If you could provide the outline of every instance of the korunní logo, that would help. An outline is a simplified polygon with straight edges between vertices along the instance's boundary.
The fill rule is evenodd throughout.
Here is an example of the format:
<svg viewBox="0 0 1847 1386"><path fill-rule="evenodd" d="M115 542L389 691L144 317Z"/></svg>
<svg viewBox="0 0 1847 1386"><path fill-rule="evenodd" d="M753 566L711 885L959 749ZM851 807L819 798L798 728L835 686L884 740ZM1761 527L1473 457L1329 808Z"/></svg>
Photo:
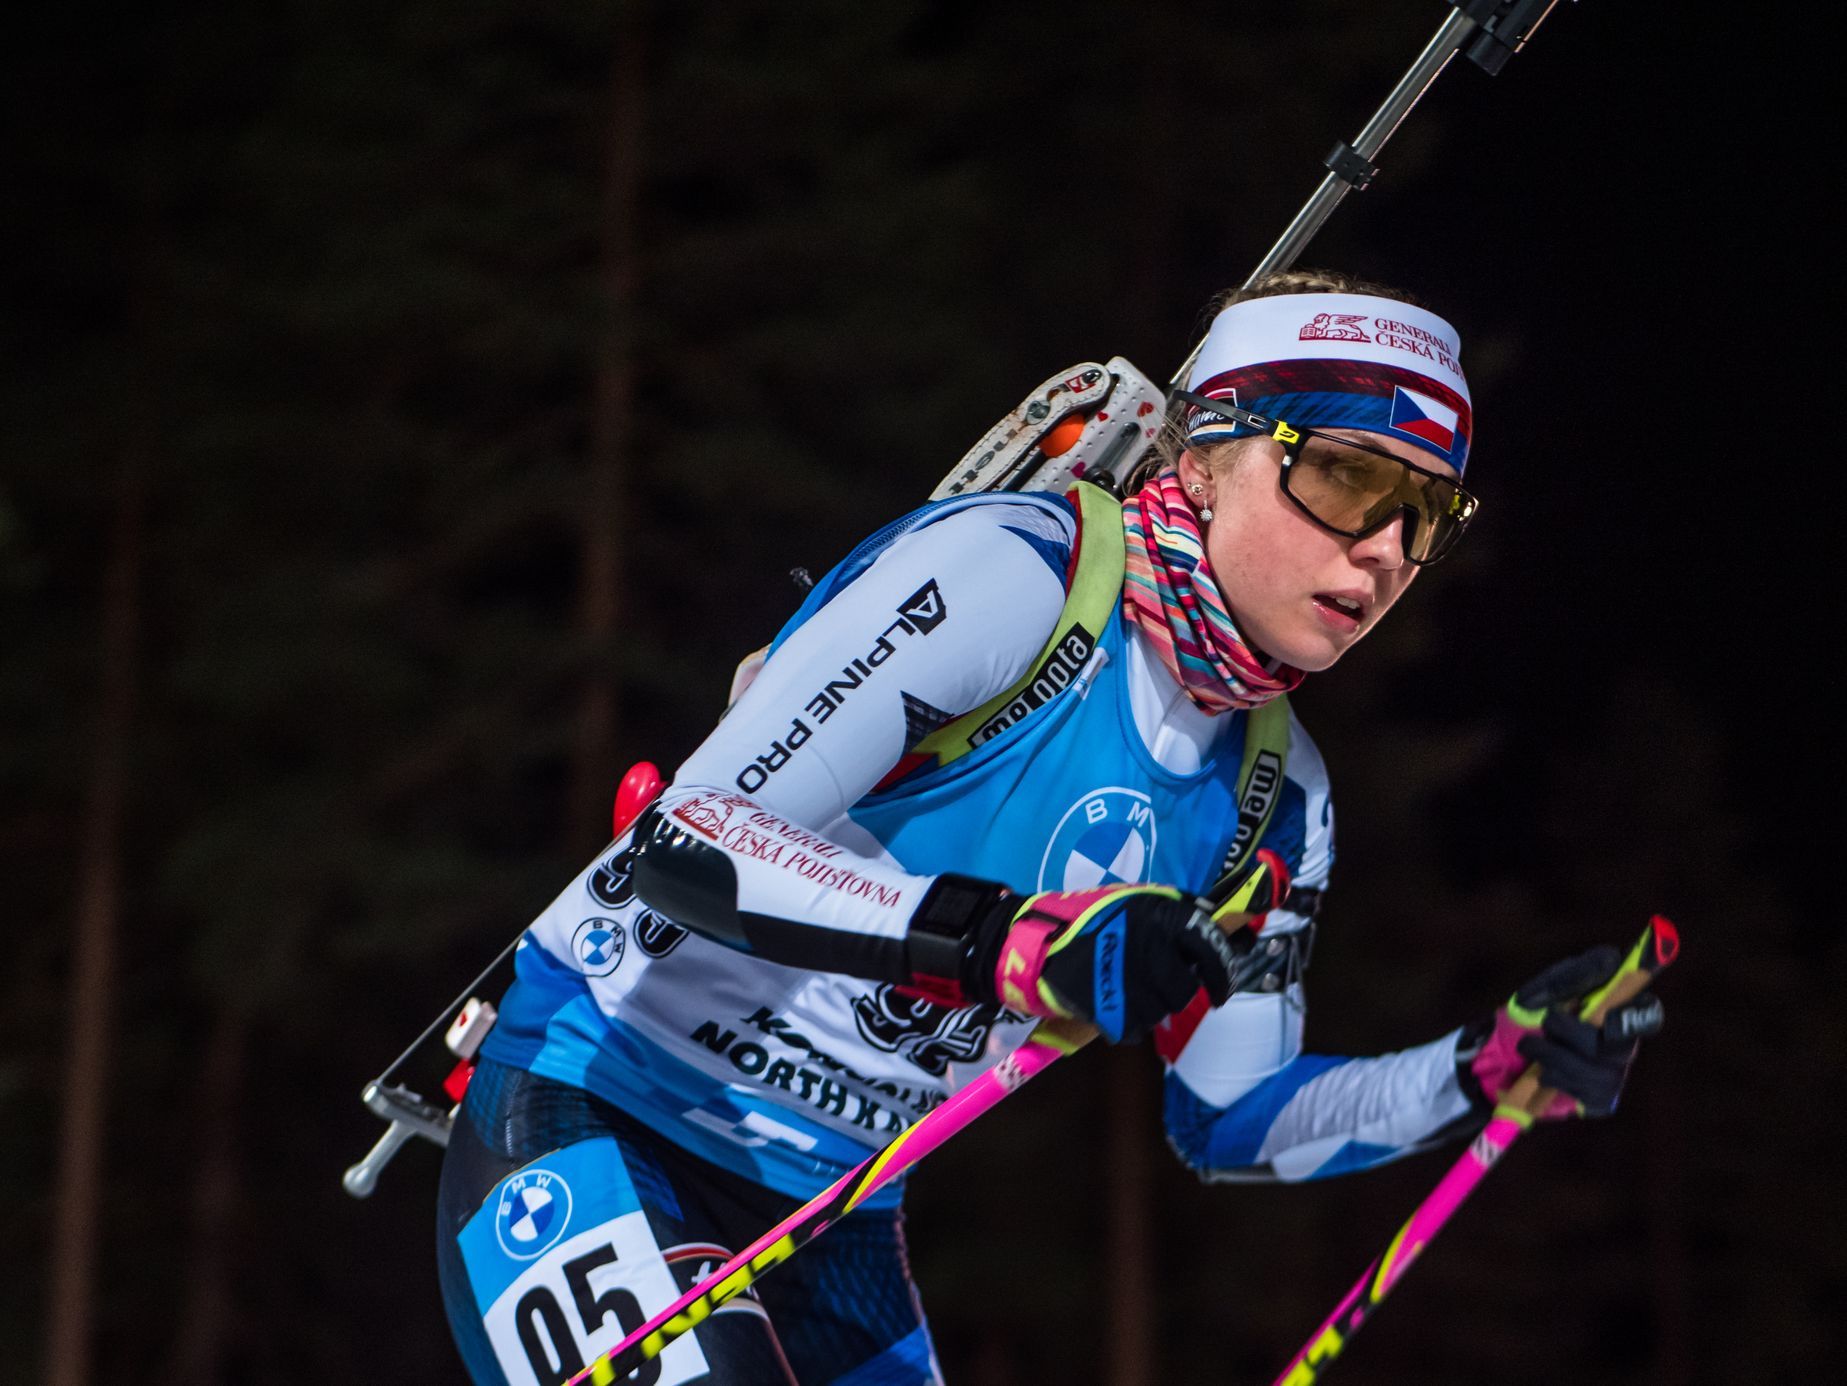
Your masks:
<svg viewBox="0 0 1847 1386"><path fill-rule="evenodd" d="M573 954L581 971L588 976L605 976L615 971L621 963L625 948L624 928L621 922L601 917L583 919L574 932L572 943Z"/></svg>
<svg viewBox="0 0 1847 1386"><path fill-rule="evenodd" d="M495 1216L496 1235L503 1252L516 1260L531 1260L542 1254L561 1239L569 1223L572 1205L571 1191L563 1178L547 1169L527 1169L513 1175L502 1185Z"/></svg>
<svg viewBox="0 0 1847 1386"><path fill-rule="evenodd" d="M713 841L717 840L729 829L733 808L749 807L749 803L734 795L718 793L695 793L677 804L672 811L672 816Z"/></svg>
<svg viewBox="0 0 1847 1386"><path fill-rule="evenodd" d="M1299 340L1326 340L1371 342L1372 338L1357 324L1366 321L1366 315L1323 312L1315 315L1299 332Z"/></svg>

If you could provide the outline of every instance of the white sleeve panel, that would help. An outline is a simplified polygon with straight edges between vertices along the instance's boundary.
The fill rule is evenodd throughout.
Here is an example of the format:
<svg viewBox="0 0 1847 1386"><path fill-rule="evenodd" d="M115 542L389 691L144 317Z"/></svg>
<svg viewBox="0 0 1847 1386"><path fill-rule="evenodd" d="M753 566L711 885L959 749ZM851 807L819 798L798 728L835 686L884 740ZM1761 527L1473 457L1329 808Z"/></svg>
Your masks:
<svg viewBox="0 0 1847 1386"><path fill-rule="evenodd" d="M1240 993L1206 1012L1172 1066L1172 1071L1198 1097L1215 1107L1227 1107L1288 1065L1302 1052L1305 1011L1301 986L1297 985L1282 994Z"/></svg>
<svg viewBox="0 0 1847 1386"><path fill-rule="evenodd" d="M1283 1180L1308 1178L1349 1142L1398 1149L1413 1146L1469 1112L1470 1103L1458 1084L1455 1068L1457 1031L1431 1043L1380 1057L1350 1059L1312 1078L1296 1091L1275 1117L1258 1153Z"/></svg>
<svg viewBox="0 0 1847 1386"><path fill-rule="evenodd" d="M664 792L659 805L667 820L725 851L737 876L737 909L828 930L894 939L900 939L934 877L911 875L888 862L862 857L824 836L791 823L738 792L677 784Z"/></svg>
<svg viewBox="0 0 1847 1386"><path fill-rule="evenodd" d="M899 537L871 567L791 634L715 730L681 767L675 784L712 786L744 794L793 823L817 829L833 821L872 789L933 725L978 707L1021 677L1049 637L1066 598L1063 581L1045 551L1070 548L1074 527L1032 505L980 505Z"/></svg>
<svg viewBox="0 0 1847 1386"><path fill-rule="evenodd" d="M1033 505L992 504L961 512L898 538L867 570L790 635L708 739L684 763L660 803L665 815L726 853L737 873L738 909L831 931L898 940L934 876L913 875L821 835L876 785L923 736L952 717L980 706L1022 676L1051 634L1066 599L1062 571L1053 565L1074 541L1073 522Z"/></svg>

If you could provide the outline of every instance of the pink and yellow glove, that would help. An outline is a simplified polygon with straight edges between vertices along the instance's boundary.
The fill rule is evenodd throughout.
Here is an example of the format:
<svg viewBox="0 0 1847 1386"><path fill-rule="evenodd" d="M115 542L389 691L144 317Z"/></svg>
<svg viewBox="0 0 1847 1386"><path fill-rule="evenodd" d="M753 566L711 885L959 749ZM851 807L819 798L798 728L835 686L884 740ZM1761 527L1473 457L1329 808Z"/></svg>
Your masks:
<svg viewBox="0 0 1847 1386"><path fill-rule="evenodd" d="M1124 883L1087 890L1016 895L1000 885L949 874L939 876L911 921L906 943L912 974L903 989L947 1005L991 1002L1022 1014L1088 1022L1113 1044L1138 1040L1201 993L1218 1006L1243 984L1254 942L1245 922L1273 906L1288 890L1287 871L1267 850L1218 905L1167 886Z"/></svg>
<svg viewBox="0 0 1847 1386"><path fill-rule="evenodd" d="M1541 1120L1610 1115L1616 1110L1624 1082L1641 1040L1661 1030L1665 1014L1660 999L1648 993L1610 1011L1596 1027L1579 1018L1577 1003L1607 982L1621 966L1624 958L1617 948L1604 946L1551 966L1519 989L1510 1000L1489 1017L1464 1029L1458 1044L1457 1069L1465 1091L1480 1109L1491 1109L1530 1065L1539 1064L1541 1082L1557 1094L1538 1116Z"/></svg>

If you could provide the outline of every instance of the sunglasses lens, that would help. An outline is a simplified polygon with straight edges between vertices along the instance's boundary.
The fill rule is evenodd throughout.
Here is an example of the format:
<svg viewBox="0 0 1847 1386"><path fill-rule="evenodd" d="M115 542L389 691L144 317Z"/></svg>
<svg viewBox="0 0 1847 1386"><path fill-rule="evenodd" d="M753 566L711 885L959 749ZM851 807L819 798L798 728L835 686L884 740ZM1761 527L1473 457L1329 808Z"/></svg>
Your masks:
<svg viewBox="0 0 1847 1386"><path fill-rule="evenodd" d="M1473 509L1473 501L1450 481L1415 471L1388 455L1351 447L1320 437L1309 437L1285 479L1291 495L1325 526L1349 535L1361 535L1379 526L1401 510L1406 510L1407 554L1415 562L1428 562L1451 546Z"/></svg>

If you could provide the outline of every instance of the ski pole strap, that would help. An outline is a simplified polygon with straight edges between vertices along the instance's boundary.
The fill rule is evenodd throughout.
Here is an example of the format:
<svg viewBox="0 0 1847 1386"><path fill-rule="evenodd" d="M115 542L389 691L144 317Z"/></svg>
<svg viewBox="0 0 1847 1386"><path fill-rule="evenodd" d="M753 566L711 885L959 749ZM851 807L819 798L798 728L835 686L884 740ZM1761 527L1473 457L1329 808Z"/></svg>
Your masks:
<svg viewBox="0 0 1847 1386"><path fill-rule="evenodd" d="M1615 975L1581 1002L1580 1017L1595 1027L1609 1012L1633 999L1651 986L1656 974L1676 959L1679 949L1678 931L1672 922L1657 913L1651 920ZM1494 1109L1494 1118L1510 1120L1525 1129L1557 1098L1556 1090L1542 1085L1538 1065L1532 1065L1517 1079Z"/></svg>

